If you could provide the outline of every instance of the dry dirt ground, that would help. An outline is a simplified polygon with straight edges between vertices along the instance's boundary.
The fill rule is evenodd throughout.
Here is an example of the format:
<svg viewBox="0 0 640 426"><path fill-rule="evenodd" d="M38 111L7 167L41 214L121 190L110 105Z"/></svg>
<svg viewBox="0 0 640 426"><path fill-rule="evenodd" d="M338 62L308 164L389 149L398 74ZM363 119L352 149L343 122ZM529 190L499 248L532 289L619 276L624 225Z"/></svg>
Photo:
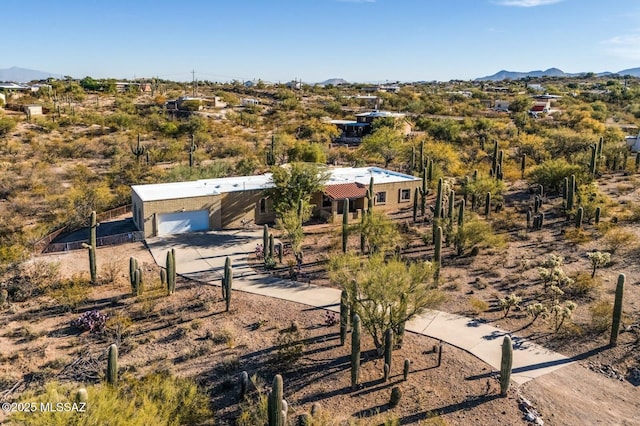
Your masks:
<svg viewBox="0 0 640 426"><path fill-rule="evenodd" d="M614 216L625 216L619 208L612 207L602 226L586 225L582 236L571 235L571 227L558 212L559 199L549 198L542 208L548 216L543 231L527 232L524 228L524 209L529 198L518 198L517 187L504 212L491 218L495 227L510 241L507 247L481 250L478 256L455 257L452 247L444 250L442 286L447 298L440 310L476 317L577 359L576 363L511 390L508 398L498 398L494 370L461 350L445 345L441 364L438 368L433 338L408 334L404 347L394 353L392 380L382 383L382 365L368 339L363 346L362 387L351 391L349 379L349 341L344 348L338 345L338 325L327 326L325 311L234 291L231 312L225 314L219 288L192 282L179 282L176 294L167 298L154 278L141 298L131 297L128 276L128 256L135 256L143 266L145 277L158 277L158 268L143 245L133 244L98 249L98 261L102 276L113 275L116 281L95 287L90 301L75 312L62 312L53 300L43 297L8 306L2 313L0 384L3 391L19 385L7 398L15 398L22 389L58 375L59 379L100 378L105 348L118 336L113 328L106 336L80 334L68 324L82 312L96 307L119 319L122 328L121 365L131 375L164 368L195 379L209 391L219 424L232 424L242 409L238 403L236 378L243 369L268 384L276 372L284 375L285 394L293 413L305 411L316 401L336 424L350 417L360 417L363 424L377 424L390 417L398 417L402 424L525 424L516 398L523 396L534 404L547 425L640 424L640 388L632 373L640 367L639 345L640 269L637 244L640 231L635 221L612 224ZM635 242L616 251L609 266L598 270L596 286L588 295L571 295L578 305L572 320L557 333L551 331L551 319L532 322L522 307L504 318L497 299L513 292L523 297L523 306L545 297L536 267L552 252L565 256L564 270L570 275L591 270L585 252L608 249L611 242L603 236L606 227L614 227L637 238ZM330 286L324 267L327 254L338 246L338 228L328 225L306 226L305 259L300 279ZM618 273L622 272L627 275L624 328L616 348L607 348L608 332L593 329L590 308L599 300L611 302ZM640 201L638 177L610 176L603 188L612 199L632 207ZM410 224L404 256L429 259L434 250L419 238L430 231L430 224ZM87 272L86 251L38 257L38 261L60 262L62 276ZM78 377L72 377L64 367L80 357L100 360ZM297 323L303 345L282 348L281 342L293 320ZM398 384L404 393L400 407L387 411L390 388ZM409 380L402 382L402 365L406 357L412 362ZM285 361L281 357L297 350L302 352L297 362ZM398 223L409 222L411 212L396 217ZM477 309L473 299L486 302L486 309ZM285 265L274 273L289 275ZM358 250L355 236L350 242L351 249Z"/></svg>

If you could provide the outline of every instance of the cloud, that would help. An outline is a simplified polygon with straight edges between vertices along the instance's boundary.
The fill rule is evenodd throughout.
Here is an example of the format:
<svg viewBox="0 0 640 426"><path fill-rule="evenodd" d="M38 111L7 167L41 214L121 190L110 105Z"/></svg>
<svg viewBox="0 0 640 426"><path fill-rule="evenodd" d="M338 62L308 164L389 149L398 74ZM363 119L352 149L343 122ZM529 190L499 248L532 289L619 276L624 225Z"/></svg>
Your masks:
<svg viewBox="0 0 640 426"><path fill-rule="evenodd" d="M504 6L528 7L532 7L548 5L561 2L565 0L497 0L492 3Z"/></svg>
<svg viewBox="0 0 640 426"><path fill-rule="evenodd" d="M626 59L635 60L640 60L640 32L636 32L636 33L617 36L611 38L600 43L610 55Z"/></svg>

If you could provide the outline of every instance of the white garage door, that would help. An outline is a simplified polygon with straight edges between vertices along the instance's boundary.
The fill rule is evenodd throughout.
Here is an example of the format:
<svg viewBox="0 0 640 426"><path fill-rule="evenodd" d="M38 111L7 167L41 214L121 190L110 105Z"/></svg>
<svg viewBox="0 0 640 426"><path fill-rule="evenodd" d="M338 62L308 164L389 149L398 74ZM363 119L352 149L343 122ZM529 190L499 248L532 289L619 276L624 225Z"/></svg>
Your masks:
<svg viewBox="0 0 640 426"><path fill-rule="evenodd" d="M158 220L158 235L175 234L197 231L209 230L209 214L208 210L201 210L199 211L190 211L164 214L160 214Z"/></svg>

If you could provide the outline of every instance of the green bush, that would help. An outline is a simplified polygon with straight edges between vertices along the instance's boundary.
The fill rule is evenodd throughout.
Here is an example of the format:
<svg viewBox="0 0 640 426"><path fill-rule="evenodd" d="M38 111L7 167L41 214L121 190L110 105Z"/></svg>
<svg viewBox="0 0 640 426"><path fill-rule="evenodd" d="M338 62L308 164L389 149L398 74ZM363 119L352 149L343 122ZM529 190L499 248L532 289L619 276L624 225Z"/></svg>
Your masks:
<svg viewBox="0 0 640 426"><path fill-rule="evenodd" d="M205 424L213 424L213 414L209 407L209 397L203 392L191 380L173 377L167 373L155 373L139 379L130 378L122 380L117 388L100 384L87 387L88 401L85 412L61 411L56 412L37 410L33 412L19 412L11 416L12 423L34 426L118 425L127 426ZM45 387L44 392L25 394L20 400L28 402L35 402L39 407L40 403L55 402L74 402L77 386L52 382Z"/></svg>

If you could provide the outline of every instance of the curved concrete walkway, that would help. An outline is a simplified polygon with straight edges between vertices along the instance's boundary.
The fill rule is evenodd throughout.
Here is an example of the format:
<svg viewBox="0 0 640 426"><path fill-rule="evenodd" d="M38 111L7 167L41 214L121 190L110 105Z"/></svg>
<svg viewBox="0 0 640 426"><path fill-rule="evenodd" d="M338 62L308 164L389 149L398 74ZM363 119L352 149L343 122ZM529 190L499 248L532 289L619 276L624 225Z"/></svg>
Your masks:
<svg viewBox="0 0 640 426"><path fill-rule="evenodd" d="M339 312L340 290L279 279L258 273L248 265L248 255L253 255L256 245L262 243L262 229L184 234L148 239L147 244L156 262L164 266L167 250L176 248L176 272L186 277L210 283L220 284L226 257L231 257L234 270L233 289L300 303ZM502 336L510 334L514 343L513 372L511 377L514 382L521 384L572 363L570 358L546 349L536 344L478 320L435 310L430 310L408 322L406 329L412 332L435 338L471 353L498 371L500 367Z"/></svg>

